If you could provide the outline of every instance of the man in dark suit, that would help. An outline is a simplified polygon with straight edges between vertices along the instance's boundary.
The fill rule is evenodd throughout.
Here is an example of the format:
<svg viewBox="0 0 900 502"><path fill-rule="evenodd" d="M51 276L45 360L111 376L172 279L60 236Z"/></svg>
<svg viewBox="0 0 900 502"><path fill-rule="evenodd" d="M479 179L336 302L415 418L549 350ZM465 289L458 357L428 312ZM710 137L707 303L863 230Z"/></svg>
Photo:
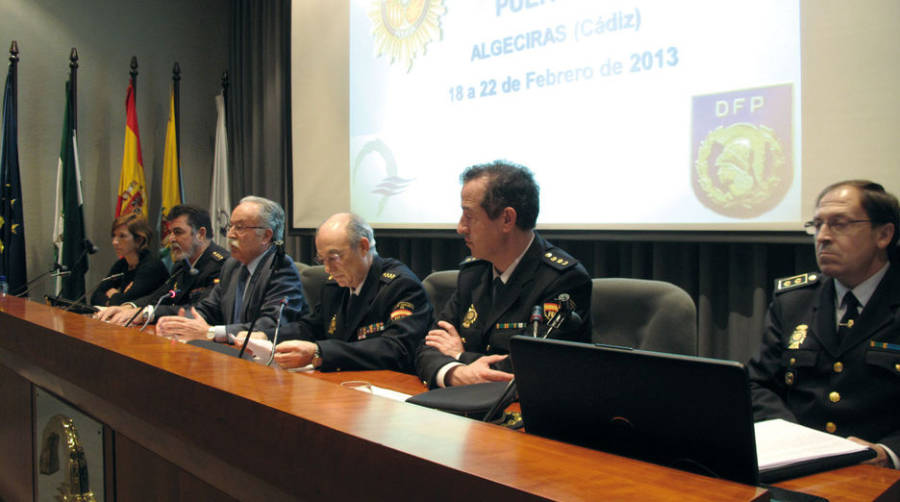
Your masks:
<svg viewBox="0 0 900 502"><path fill-rule="evenodd" d="M170 290L177 292L173 298L163 300L166 305L188 305L198 302L208 294L218 280L222 266L230 254L210 240L212 233L210 217L206 210L190 205L176 205L169 212L167 219L169 230L166 240L174 266L168 280L152 293L120 306L109 307L95 314L95 318L116 324L123 325L133 318L139 309L145 310L138 320L142 321L148 316L152 316L152 310L157 301Z"/></svg>
<svg viewBox="0 0 900 502"><path fill-rule="evenodd" d="M409 268L397 260L378 256L372 228L359 216L341 212L329 218L318 228L316 236L317 259L331 276L322 288L319 303L310 314L282 328L279 339L291 340L277 344L274 359L283 368L303 367L309 364L320 370L370 370L387 369L413 373L415 352L433 318L433 310L421 283Z"/></svg>
<svg viewBox="0 0 900 502"><path fill-rule="evenodd" d="M561 309L571 308L581 319L571 318L550 337L588 342L591 334L590 302L591 280L583 266L567 253L546 241L534 231L539 209L538 187L530 171L521 166L499 161L490 164L471 166L462 175L462 215L456 231L463 236L472 256L461 264L456 290L437 318L438 322L428 334L417 355L417 373L431 388L513 379L507 358L510 337L531 332L530 316L537 305L542 311L541 331L546 330L545 323ZM560 299L562 293L570 297L564 306Z"/></svg>
<svg viewBox="0 0 900 502"><path fill-rule="evenodd" d="M283 239L284 213L279 204L261 197L247 196L233 210L228 228L228 237L231 256L223 266L219 282L207 296L190 308L191 315L186 315L185 310L176 306L162 305L154 315L157 320L156 334L177 337L182 340L203 339L227 339L226 334L235 335L240 331L247 329L258 313L257 327L264 329L275 326L278 319L281 301L286 300L283 316L283 322L292 321L307 310L298 273L291 259L278 252L275 242Z"/></svg>
<svg viewBox="0 0 900 502"><path fill-rule="evenodd" d="M896 264L899 215L897 199L878 184L862 180L851 180L830 185L818 196L814 218L804 226L815 236L816 259L821 273L804 274L776 281L776 293L767 313L766 327L760 352L749 364L755 420L780 418L849 438L876 450L878 455L871 463L898 468L897 454L900 450L900 283L900 268Z"/></svg>

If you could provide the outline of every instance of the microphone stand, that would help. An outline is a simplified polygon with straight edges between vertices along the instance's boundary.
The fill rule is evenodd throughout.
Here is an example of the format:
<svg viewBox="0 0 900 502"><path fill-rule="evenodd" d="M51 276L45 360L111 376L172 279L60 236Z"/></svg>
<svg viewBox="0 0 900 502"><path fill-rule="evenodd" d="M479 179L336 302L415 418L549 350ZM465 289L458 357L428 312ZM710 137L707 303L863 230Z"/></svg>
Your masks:
<svg viewBox="0 0 900 502"><path fill-rule="evenodd" d="M511 402L516 392L515 377L507 385L500 397L483 418L483 422L493 422L498 414ZM563 294L558 297L560 304L560 309L548 323L548 329L541 338L546 340L550 333L560 328L570 316L572 312L569 305L569 294ZM537 331L535 328L535 336Z"/></svg>
<svg viewBox="0 0 900 502"><path fill-rule="evenodd" d="M170 289L167 293L161 296L156 303L154 307L154 311L158 307L163 300L167 298L173 298L177 295L177 291L174 289ZM150 322L150 317L148 316L141 328L140 327L139 332L143 332L143 331ZM129 324L134 317L134 316L129 320ZM138 311L139 312L143 310L143 308Z"/></svg>
<svg viewBox="0 0 900 502"><path fill-rule="evenodd" d="M137 310L129 319L124 325L124 327L129 327L137 316L145 309L145 307L141 307L137 309ZM148 319L149 321L149 317L148 315Z"/></svg>
<svg viewBox="0 0 900 502"><path fill-rule="evenodd" d="M116 273L118 274L113 274L102 279L91 291L91 297L99 288L102 284L109 280L115 279L121 277L125 275L124 273ZM84 292L79 298L72 302L69 306L64 309L64 311L69 311L75 306L81 304L81 301L87 296L87 292ZM85 303L81 305L87 306Z"/></svg>
<svg viewBox="0 0 900 502"><path fill-rule="evenodd" d="M237 358L242 358L252 334L255 325L260 316L264 300L264 295L261 295L259 302L255 309L253 318L248 328L247 333ZM270 273L269 280L271 280L271 274L274 273L281 261L284 255L284 251L282 246L283 242L277 241L273 244L275 245L274 255L270 265ZM273 354L274 352L274 345L273 347Z"/></svg>
<svg viewBox="0 0 900 502"><path fill-rule="evenodd" d="M180 273L184 271L184 266L182 269L176 270L171 274L163 284L163 286L168 286L175 277ZM146 306L145 306L138 309L125 324L124 327L129 327L136 317L143 311ZM190 276L198 275L199 271L191 266L186 257L182 260L189 269ZM170 294L171 290L164 294L162 298L164 298ZM160 305L158 301L153 311ZM147 322L151 319L148 315ZM141 332L146 325L146 324L141 328ZM178 292L176 289L176 296Z"/></svg>
<svg viewBox="0 0 900 502"><path fill-rule="evenodd" d="M264 366L270 366L274 359L275 351L275 347L277 343L282 315L284 308L287 303L287 296L280 301L279 310L275 329L273 337L272 346L272 350L268 360ZM249 331L247 337L249 340Z"/></svg>
<svg viewBox="0 0 900 502"><path fill-rule="evenodd" d="M36 282L51 274L51 278L64 277L72 273L66 267L55 263L52 269L41 274L36 278L25 284L21 292L14 294L15 297L25 297L29 292L30 286Z"/></svg>
<svg viewBox="0 0 900 502"><path fill-rule="evenodd" d="M543 317L543 307L540 305L534 305L529 321L532 322L532 336L536 338L538 335L540 322Z"/></svg>
<svg viewBox="0 0 900 502"><path fill-rule="evenodd" d="M28 286L42 277L56 270L60 270L60 273L53 276L54 278L63 277L70 274L88 254L95 254L99 249L88 239L83 239L84 248L77 258L72 264L71 268L59 263L55 263L52 269L26 284L25 291L16 295L18 297L24 296L28 291ZM72 303L64 310L68 311L73 305ZM49 300L51 297L45 294L45 298ZM56 300L59 301L59 295L56 295ZM110 278L108 276L104 281Z"/></svg>

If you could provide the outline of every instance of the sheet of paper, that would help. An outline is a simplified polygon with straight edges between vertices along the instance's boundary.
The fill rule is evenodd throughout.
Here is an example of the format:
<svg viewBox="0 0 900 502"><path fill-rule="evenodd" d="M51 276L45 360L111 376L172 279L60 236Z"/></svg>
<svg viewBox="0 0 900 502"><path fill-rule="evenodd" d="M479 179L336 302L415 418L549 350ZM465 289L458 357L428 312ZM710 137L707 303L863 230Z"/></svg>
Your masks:
<svg viewBox="0 0 900 502"><path fill-rule="evenodd" d="M755 423L756 444L759 470L763 471L805 461L861 451L866 449L866 447L840 437L803 426L781 419L775 419Z"/></svg>
<svg viewBox="0 0 900 502"><path fill-rule="evenodd" d="M357 386L345 386L345 387L367 393L401 402L405 402L411 395L372 385L361 385Z"/></svg>

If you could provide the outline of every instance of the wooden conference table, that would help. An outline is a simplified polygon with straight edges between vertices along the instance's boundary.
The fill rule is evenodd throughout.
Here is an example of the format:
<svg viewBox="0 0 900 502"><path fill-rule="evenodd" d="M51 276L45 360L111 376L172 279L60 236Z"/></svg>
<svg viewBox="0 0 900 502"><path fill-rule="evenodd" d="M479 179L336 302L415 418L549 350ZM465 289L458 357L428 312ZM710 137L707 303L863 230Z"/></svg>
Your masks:
<svg viewBox="0 0 900 502"><path fill-rule="evenodd" d="M770 500L766 489L705 477L558 442L345 388L338 384L352 379L407 393L425 391L415 377L392 372L290 373L91 319L18 298L7 297L0 300L0 452L0 499L29 500L34 492L33 386L48 391L104 424L104 487L107 500L322 500L473 499L636 500ZM819 495L832 500L897 500L900 496L900 472L868 466L855 466L781 483L785 488Z"/></svg>

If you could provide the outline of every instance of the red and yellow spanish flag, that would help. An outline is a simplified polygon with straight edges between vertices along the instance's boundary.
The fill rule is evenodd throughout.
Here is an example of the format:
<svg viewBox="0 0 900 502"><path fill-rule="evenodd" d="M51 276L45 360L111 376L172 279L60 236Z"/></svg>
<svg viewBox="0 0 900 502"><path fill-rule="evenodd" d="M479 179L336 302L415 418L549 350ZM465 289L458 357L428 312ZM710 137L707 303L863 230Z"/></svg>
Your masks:
<svg viewBox="0 0 900 502"><path fill-rule="evenodd" d="M123 156L118 193L118 198L115 216L117 217L123 214L134 213L146 215L146 211L144 207L146 199L146 187L140 143L133 81L130 79L126 98L126 125Z"/></svg>

